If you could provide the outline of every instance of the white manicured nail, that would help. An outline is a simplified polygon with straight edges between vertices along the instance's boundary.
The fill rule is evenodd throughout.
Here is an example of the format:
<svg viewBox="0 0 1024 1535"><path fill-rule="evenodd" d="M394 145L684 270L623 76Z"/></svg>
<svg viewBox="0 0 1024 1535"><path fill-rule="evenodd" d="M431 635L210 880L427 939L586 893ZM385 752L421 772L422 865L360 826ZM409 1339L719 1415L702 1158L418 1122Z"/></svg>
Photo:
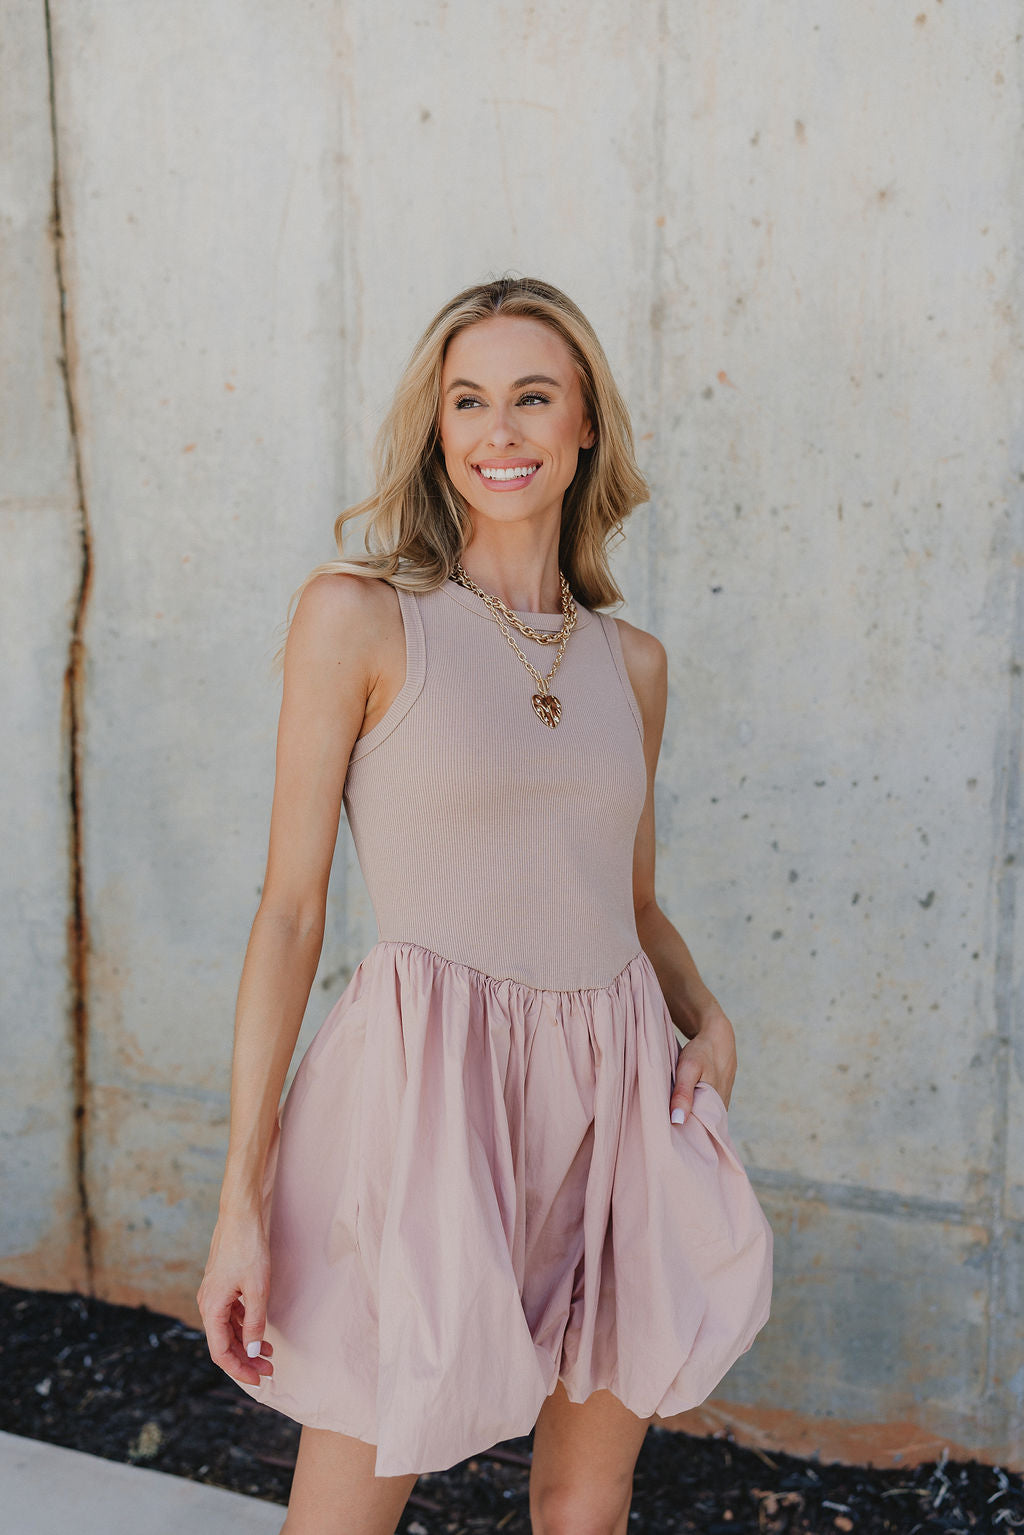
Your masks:
<svg viewBox="0 0 1024 1535"><path fill-rule="evenodd" d="M246 1352L249 1357L255 1357L259 1355L262 1343L258 1340L252 1340L246 1346Z"/></svg>
<svg viewBox="0 0 1024 1535"><path fill-rule="evenodd" d="M685 1122L686 1116L685 1112L680 1106L672 1110L671 1117L671 1122L682 1126Z"/></svg>

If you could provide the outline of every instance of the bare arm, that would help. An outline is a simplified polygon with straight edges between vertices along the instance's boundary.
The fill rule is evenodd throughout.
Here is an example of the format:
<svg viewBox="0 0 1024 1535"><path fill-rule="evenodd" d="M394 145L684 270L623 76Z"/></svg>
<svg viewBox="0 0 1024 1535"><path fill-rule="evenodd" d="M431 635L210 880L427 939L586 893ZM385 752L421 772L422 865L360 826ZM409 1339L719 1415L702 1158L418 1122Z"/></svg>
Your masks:
<svg viewBox="0 0 1024 1535"><path fill-rule="evenodd" d="M286 649L266 875L243 966L236 1007L231 1078L229 1139L217 1224L198 1298L212 1358L234 1378L252 1383L273 1370L268 1358L249 1360L244 1346L262 1337L270 1276L262 1206L263 1174L279 1101L322 948L329 874L336 841L347 764L376 681L375 665L383 630L394 621L394 593L383 595L378 582L350 574L321 577L304 590L290 629Z"/></svg>
<svg viewBox="0 0 1024 1535"><path fill-rule="evenodd" d="M654 785L667 708L667 653L658 638L618 619L624 658L644 722L644 746L648 779L646 799L639 822L634 846L633 879L634 908L639 939L655 970L674 1023L689 1040L680 1055L670 1107L691 1111L694 1086L701 1079L711 1082L728 1105L737 1068L734 1031L721 1006L704 983L686 942L658 905L655 890L655 860L656 848Z"/></svg>

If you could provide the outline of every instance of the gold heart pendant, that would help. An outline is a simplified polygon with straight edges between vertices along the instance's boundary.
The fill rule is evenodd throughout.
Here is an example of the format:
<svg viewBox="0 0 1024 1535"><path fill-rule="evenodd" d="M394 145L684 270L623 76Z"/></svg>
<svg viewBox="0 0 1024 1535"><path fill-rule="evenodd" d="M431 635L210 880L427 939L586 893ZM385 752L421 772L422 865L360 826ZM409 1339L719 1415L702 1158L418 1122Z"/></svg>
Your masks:
<svg viewBox="0 0 1024 1535"><path fill-rule="evenodd" d="M538 716L544 723L553 728L558 725L561 715L561 705L559 699L551 694L543 694L535 693L532 697L532 702L534 709Z"/></svg>

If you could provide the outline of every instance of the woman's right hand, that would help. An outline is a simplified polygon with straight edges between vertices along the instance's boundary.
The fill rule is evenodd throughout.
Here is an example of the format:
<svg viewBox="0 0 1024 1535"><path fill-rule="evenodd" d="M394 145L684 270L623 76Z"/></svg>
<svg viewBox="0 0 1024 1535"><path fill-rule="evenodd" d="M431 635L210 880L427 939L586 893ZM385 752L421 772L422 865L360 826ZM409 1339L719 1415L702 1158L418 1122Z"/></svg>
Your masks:
<svg viewBox="0 0 1024 1535"><path fill-rule="evenodd" d="M212 1360L236 1382L257 1386L264 1375L272 1375L272 1345L264 1340L270 1271L269 1245L262 1222L257 1214L230 1216L221 1215L215 1228L205 1271L196 1297ZM259 1345L254 1357L248 1355L249 1344Z"/></svg>

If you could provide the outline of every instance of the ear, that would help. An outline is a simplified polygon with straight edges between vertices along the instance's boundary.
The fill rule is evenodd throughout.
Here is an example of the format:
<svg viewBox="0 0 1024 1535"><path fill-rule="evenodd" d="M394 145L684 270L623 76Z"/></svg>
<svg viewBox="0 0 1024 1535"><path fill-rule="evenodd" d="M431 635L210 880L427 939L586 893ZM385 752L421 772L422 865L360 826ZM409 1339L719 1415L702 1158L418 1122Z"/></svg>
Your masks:
<svg viewBox="0 0 1024 1535"><path fill-rule="evenodd" d="M588 417L585 417L579 446L584 449L589 449L596 443L597 435Z"/></svg>

